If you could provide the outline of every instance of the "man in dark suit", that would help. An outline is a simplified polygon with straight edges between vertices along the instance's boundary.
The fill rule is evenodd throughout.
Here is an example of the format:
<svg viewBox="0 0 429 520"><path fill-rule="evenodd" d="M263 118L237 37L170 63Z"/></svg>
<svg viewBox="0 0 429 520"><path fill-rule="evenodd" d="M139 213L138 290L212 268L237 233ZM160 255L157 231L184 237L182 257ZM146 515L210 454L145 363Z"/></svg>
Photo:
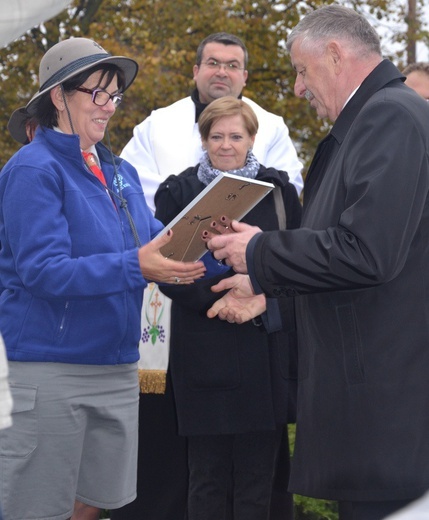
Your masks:
<svg viewBox="0 0 429 520"><path fill-rule="evenodd" d="M234 233L213 237L207 243L217 259L223 259L239 273L249 273L254 291L276 298L296 296L299 362L297 435L290 486L294 493L339 501L340 520L379 520L425 492L429 487L429 201L429 105L403 82L405 78L391 62L382 58L378 36L366 19L350 9L332 4L309 13L292 31L286 44L296 73L295 94L306 98L319 115L335 122L328 136L319 144L305 183L302 228L295 230L260 233L260 229L233 222ZM245 319L236 303L250 286L243 277L240 284L209 311L233 322ZM235 279L216 288L223 290L239 280Z"/></svg>

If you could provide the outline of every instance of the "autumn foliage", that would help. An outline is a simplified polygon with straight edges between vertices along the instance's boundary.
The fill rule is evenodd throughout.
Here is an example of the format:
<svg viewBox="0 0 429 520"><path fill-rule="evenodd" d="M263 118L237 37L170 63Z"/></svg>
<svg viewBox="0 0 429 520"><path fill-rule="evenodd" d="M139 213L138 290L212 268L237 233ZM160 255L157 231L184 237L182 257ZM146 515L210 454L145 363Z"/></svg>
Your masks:
<svg viewBox="0 0 429 520"><path fill-rule="evenodd" d="M307 165L318 142L329 128L327 123L319 120L306 102L293 95L294 73L284 47L284 42L290 29L305 12L327 2L317 1L303 2L272 0L145 0L74 0L70 8L57 17L30 31L8 47L0 51L0 68L2 76L0 102L0 119L1 131L0 164L4 164L19 146L8 134L7 122L13 110L26 103L38 88L37 79L39 61L46 50L60 40L73 36L83 36L93 38L113 54L129 56L137 60L140 66L139 75L125 97L110 126L110 134L113 150L118 153L131 137L134 126L154 110L189 94L193 86L192 73L197 45L204 37L213 32L224 31L236 34L244 40L249 50L249 79L244 93L265 108L282 116L287 124L302 159ZM382 0L356 0L352 3L358 8L364 5L375 18L388 11L390 3Z"/></svg>

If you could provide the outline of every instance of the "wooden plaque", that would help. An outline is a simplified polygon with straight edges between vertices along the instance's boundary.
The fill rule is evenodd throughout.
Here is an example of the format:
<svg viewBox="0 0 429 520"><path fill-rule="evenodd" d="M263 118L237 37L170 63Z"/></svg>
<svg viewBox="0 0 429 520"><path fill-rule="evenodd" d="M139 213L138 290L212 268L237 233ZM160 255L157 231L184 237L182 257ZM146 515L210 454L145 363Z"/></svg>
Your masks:
<svg viewBox="0 0 429 520"><path fill-rule="evenodd" d="M231 219L240 220L264 197L274 188L273 184L226 173L222 173L217 177L165 227L161 234L173 229L173 236L171 241L161 249L161 253L168 258L184 261L198 261L207 250L205 243L200 236L204 230L213 231L210 227L211 222L219 220L222 215Z"/></svg>

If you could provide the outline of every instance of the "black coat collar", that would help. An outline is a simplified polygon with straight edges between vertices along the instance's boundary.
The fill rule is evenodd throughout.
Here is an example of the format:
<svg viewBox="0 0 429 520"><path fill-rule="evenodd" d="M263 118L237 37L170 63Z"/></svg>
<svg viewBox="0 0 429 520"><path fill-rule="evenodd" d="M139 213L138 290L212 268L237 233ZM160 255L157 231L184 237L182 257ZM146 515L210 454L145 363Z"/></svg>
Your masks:
<svg viewBox="0 0 429 520"><path fill-rule="evenodd" d="M396 67L393 63L385 59L370 73L362 83L354 95L342 110L330 132L339 144L343 141L352 123L366 102L379 90L385 87L392 82L403 82L405 78Z"/></svg>
<svg viewBox="0 0 429 520"><path fill-rule="evenodd" d="M405 78L395 66L388 60L383 60L375 68L364 80L356 92L346 105L339 115L328 135L319 143L306 177L304 188L304 207L306 211L311 202L312 196L317 190L325 174L329 164L334 158L341 144L345 138L353 122L368 100L378 91L391 84L401 85Z"/></svg>

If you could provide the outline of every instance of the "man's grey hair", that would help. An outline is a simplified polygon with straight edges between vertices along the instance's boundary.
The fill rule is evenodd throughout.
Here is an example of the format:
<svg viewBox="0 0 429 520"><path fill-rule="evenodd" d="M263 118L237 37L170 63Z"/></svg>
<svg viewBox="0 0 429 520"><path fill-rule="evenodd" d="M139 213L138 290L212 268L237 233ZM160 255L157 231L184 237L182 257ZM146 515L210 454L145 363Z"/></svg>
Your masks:
<svg viewBox="0 0 429 520"><path fill-rule="evenodd" d="M323 50L323 43L331 39L337 39L343 41L347 41L352 49L363 58L374 53L381 56L380 38L375 30L365 18L352 9L333 4L331 5L322 7L309 13L294 27L289 36L286 43L286 49L290 53L293 43L299 38L300 44L306 49L313 48L316 52L318 49Z"/></svg>

